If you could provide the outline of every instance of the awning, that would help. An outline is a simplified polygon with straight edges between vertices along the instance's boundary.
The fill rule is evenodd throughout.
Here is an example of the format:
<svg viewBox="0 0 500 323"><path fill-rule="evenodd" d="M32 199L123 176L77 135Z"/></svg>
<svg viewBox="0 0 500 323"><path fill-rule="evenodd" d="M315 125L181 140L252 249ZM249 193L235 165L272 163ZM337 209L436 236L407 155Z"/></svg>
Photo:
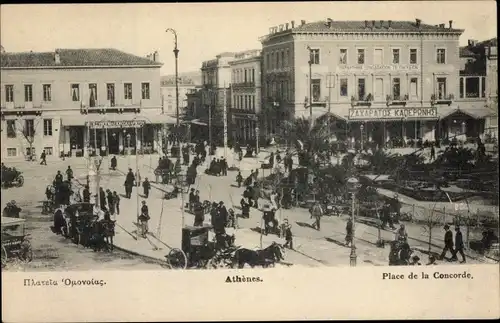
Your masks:
<svg viewBox="0 0 500 323"><path fill-rule="evenodd" d="M482 119L490 115L494 112L492 110L486 107L468 107L470 106L463 107L454 107L444 107L438 108L438 112L439 116L443 119L448 117L454 114L459 113L465 114L473 118L478 119Z"/></svg>
<svg viewBox="0 0 500 323"><path fill-rule="evenodd" d="M333 116L338 119L347 120L349 115L349 111L350 105L338 105L331 107L330 111L327 110L329 109L321 108L314 108L313 106L312 116L313 114L313 119L316 119L325 115L329 114ZM309 111L307 108L304 115L305 118L309 117Z"/></svg>
<svg viewBox="0 0 500 323"><path fill-rule="evenodd" d="M162 114L153 115L145 114L92 114L90 115L61 116L61 121L63 126L85 126L87 122L105 121L114 122L118 122L139 120L144 121L148 124L176 124L176 119L168 115Z"/></svg>

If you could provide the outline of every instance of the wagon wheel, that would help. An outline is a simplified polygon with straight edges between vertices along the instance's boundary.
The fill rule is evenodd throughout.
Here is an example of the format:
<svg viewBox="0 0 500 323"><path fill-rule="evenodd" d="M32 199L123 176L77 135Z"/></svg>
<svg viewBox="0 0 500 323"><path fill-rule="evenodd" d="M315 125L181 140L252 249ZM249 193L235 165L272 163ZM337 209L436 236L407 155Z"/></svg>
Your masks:
<svg viewBox="0 0 500 323"><path fill-rule="evenodd" d="M7 252L4 246L2 246L1 251L1 264L2 268L6 266L8 258Z"/></svg>
<svg viewBox="0 0 500 323"><path fill-rule="evenodd" d="M17 185L15 186L19 187L23 186L24 182L24 177L21 175L19 175L17 179Z"/></svg>
<svg viewBox="0 0 500 323"><path fill-rule="evenodd" d="M166 256L167 262L173 269L186 269L187 265L187 259L186 255L182 250L175 248L168 252L170 253Z"/></svg>
<svg viewBox="0 0 500 323"><path fill-rule="evenodd" d="M25 262L31 262L33 258L33 252L31 244L32 243L26 242L25 245L24 245L21 253L19 253L19 259Z"/></svg>

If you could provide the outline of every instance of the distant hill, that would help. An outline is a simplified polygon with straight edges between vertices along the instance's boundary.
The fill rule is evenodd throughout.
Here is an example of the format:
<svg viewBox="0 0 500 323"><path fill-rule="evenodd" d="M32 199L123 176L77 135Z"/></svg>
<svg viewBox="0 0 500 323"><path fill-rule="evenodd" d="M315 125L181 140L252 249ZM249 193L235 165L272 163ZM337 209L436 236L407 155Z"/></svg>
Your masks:
<svg viewBox="0 0 500 323"><path fill-rule="evenodd" d="M201 85L201 71L190 71L192 72L187 72L179 73L179 77L180 81L179 84L186 84ZM161 76L161 84L164 85L170 85L175 84L175 75L163 75L165 76Z"/></svg>

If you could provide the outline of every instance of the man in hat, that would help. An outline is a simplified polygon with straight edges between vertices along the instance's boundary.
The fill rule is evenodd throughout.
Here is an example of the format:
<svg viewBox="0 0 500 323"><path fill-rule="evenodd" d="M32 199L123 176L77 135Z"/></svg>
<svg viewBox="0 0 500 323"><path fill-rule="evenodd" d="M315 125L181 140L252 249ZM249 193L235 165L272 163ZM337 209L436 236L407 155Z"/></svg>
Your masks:
<svg viewBox="0 0 500 323"><path fill-rule="evenodd" d="M149 192L151 188L150 182L149 181L147 177L146 177L143 183L142 182L143 190L143 191L145 198L148 198L149 196Z"/></svg>
<svg viewBox="0 0 500 323"><path fill-rule="evenodd" d="M224 228L228 220L228 212L225 205L223 201L221 201L219 202L218 211L219 215L224 226Z"/></svg>
<svg viewBox="0 0 500 323"><path fill-rule="evenodd" d="M74 176L73 175L73 169L72 171L71 166L68 165L68 167L66 171L67 179L69 181L71 181L72 180Z"/></svg>
<svg viewBox="0 0 500 323"><path fill-rule="evenodd" d="M111 168L112 170L116 170L117 164L117 160L116 156L113 156L111 159Z"/></svg>
<svg viewBox="0 0 500 323"><path fill-rule="evenodd" d="M143 200L142 203L141 212L141 216L140 214L139 219L141 227L141 234L144 238L145 237L148 232L148 222L150 218L149 213L148 207L145 200Z"/></svg>
<svg viewBox="0 0 500 323"><path fill-rule="evenodd" d="M135 176L130 167L129 170L126 176L126 179L124 184L126 193L126 198L130 199L131 198L132 188L134 185L135 180Z"/></svg>
<svg viewBox="0 0 500 323"><path fill-rule="evenodd" d="M83 191L83 202L86 203L90 203L90 199L91 195L89 188L88 184L87 186L86 184Z"/></svg>
<svg viewBox="0 0 500 323"><path fill-rule="evenodd" d="M190 190L188 202L188 206L190 213L191 211L192 213L195 200L195 190L196 189L192 188Z"/></svg>
<svg viewBox="0 0 500 323"><path fill-rule="evenodd" d="M222 174L223 176L227 176L228 166L227 162L223 156L220 161Z"/></svg>
<svg viewBox="0 0 500 323"><path fill-rule="evenodd" d="M315 201L313 206L312 206L310 210L311 218L313 218L316 220L315 221L312 226L316 228L319 232L320 230L320 226L321 218L323 214L323 211L319 202L320 201Z"/></svg>
<svg viewBox="0 0 500 323"><path fill-rule="evenodd" d="M444 247L442 252L440 256L440 260L442 260L445 256L448 250L452 255L453 256L454 255L453 235L450 229L449 225L446 224L444 227L445 231L446 230L444 238Z"/></svg>
<svg viewBox="0 0 500 323"><path fill-rule="evenodd" d="M107 196L108 208L110 215L114 215L115 211L115 206L113 194L110 189L107 189L106 192Z"/></svg>
<svg viewBox="0 0 500 323"><path fill-rule="evenodd" d="M113 199L114 205L116 212L117 215L121 214L120 213L120 197L116 191L113 191Z"/></svg>
<svg viewBox="0 0 500 323"><path fill-rule="evenodd" d="M461 264L466 262L466 258L464 252L464 246L463 237L459 226L455 226L455 250L452 258L453 260L457 260L457 253L461 253L460 254L462 258Z"/></svg>

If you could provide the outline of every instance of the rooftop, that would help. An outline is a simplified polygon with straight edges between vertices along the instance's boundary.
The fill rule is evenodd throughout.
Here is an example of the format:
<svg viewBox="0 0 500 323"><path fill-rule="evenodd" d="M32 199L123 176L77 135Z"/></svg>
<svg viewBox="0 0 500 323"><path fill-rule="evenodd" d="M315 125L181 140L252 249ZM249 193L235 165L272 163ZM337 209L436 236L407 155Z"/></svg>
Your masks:
<svg viewBox="0 0 500 323"><path fill-rule="evenodd" d="M107 48L103 49L57 49L53 52L7 52L1 53L0 60L1 68L26 68L59 67L88 67L111 66L143 66L160 67L162 64L143 57L138 56L123 52L116 49ZM56 54L59 53L60 62L56 62Z"/></svg>

